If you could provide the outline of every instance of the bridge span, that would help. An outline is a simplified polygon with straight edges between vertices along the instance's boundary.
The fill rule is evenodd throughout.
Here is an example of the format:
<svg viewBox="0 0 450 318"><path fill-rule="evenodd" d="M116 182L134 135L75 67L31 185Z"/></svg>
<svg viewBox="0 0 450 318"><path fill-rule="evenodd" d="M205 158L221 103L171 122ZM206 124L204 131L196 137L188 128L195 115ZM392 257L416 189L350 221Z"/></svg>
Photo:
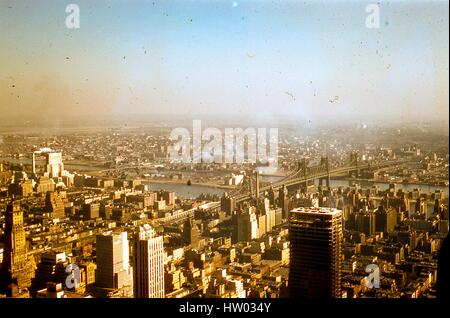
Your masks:
<svg viewBox="0 0 450 318"><path fill-rule="evenodd" d="M327 180L327 186L329 186L330 177L354 171L358 171L370 169L378 169L401 165L410 161L406 160L394 160L375 162L368 162L360 163L356 155L352 153L350 162L344 166L332 167L331 168L327 157L322 157L320 163L314 166L308 166L306 160L301 160L298 165L297 169L282 179L269 185L259 188L258 194L244 186L242 186L230 193L229 196L235 199L236 203L245 202L270 189L277 190L282 187L290 187L296 185L304 184L318 179ZM193 217L195 209L191 209L155 222L161 225L169 223L177 223L182 221L189 217ZM202 210L207 211L212 211L220 208L220 202L211 202Z"/></svg>

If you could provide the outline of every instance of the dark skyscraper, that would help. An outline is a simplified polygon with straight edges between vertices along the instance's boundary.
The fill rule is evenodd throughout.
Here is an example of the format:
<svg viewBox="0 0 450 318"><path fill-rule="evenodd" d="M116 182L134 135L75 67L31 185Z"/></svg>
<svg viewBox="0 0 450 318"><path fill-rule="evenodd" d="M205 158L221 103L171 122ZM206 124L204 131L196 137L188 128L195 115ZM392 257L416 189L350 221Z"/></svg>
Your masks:
<svg viewBox="0 0 450 318"><path fill-rule="evenodd" d="M369 236L375 233L376 228L376 224L375 213L372 211L359 211L356 215L356 230L365 234Z"/></svg>
<svg viewBox="0 0 450 318"><path fill-rule="evenodd" d="M342 212L336 209L322 208L298 208L290 211L290 225L289 229L290 241L290 257L289 292L291 298L337 298L341 297L341 278L340 273L342 254L342 242L343 238L342 227Z"/></svg>
<svg viewBox="0 0 450 318"><path fill-rule="evenodd" d="M393 232L397 223L397 213L395 209L391 208L387 209L387 210L382 207L384 206L380 206L375 212L376 226L376 231L379 232L389 233Z"/></svg>
<svg viewBox="0 0 450 318"><path fill-rule="evenodd" d="M1 281L3 290L6 290L7 295L14 296L16 288L19 293L31 286L31 275L32 271L31 264L28 260L27 253L25 231L23 223L23 212L21 206L20 201L13 201L7 205L5 219L5 241Z"/></svg>

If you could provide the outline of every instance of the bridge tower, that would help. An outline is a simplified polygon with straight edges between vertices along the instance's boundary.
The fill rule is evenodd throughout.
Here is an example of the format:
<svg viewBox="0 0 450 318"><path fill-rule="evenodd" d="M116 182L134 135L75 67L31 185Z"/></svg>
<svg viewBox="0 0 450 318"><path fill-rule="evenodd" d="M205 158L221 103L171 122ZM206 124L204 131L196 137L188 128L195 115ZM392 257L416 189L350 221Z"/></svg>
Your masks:
<svg viewBox="0 0 450 318"><path fill-rule="evenodd" d="M360 173L360 169L358 167L359 160L358 159L358 153L353 151L350 155L350 166L355 167L355 168L350 171L356 171L356 177L359 177Z"/></svg>
<svg viewBox="0 0 450 318"><path fill-rule="evenodd" d="M259 198L260 186L259 182L260 184L259 177L259 172L257 169L255 172L255 190L256 194L255 195L257 201Z"/></svg>
<svg viewBox="0 0 450 318"><path fill-rule="evenodd" d="M350 154L350 165L357 165L358 159L358 153L354 151L353 150Z"/></svg>
<svg viewBox="0 0 450 318"><path fill-rule="evenodd" d="M253 183L252 176L246 174L244 177L242 184L242 192L244 191L249 192L253 197Z"/></svg>
<svg viewBox="0 0 450 318"><path fill-rule="evenodd" d="M306 173L307 163L306 159L304 158L303 158L298 162L299 168L299 170L303 170L303 173Z"/></svg>
<svg viewBox="0 0 450 318"><path fill-rule="evenodd" d="M307 171L307 162L305 158L304 158L300 160L298 164L299 176L300 176L304 179L306 179ZM307 191L308 183L307 181L305 182L300 184L300 191L304 192L305 194Z"/></svg>
<svg viewBox="0 0 450 318"><path fill-rule="evenodd" d="M329 166L329 162L328 157L321 157L320 165L325 173L326 170L327 176L323 178L319 178L319 185L322 186L323 186L323 179L324 181L325 179L327 188L331 187L330 186L330 181Z"/></svg>

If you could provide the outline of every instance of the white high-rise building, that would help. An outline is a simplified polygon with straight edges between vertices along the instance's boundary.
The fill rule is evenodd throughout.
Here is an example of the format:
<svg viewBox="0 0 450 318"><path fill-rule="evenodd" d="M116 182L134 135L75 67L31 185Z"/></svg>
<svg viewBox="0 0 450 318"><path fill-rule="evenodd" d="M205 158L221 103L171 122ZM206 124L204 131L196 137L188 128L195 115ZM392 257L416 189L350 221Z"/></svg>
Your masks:
<svg viewBox="0 0 450 318"><path fill-rule="evenodd" d="M164 257L163 236L158 236L154 230L150 225L146 224L140 228L134 240L133 250L134 286L134 298L164 298L165 294L164 277Z"/></svg>
<svg viewBox="0 0 450 318"><path fill-rule="evenodd" d="M63 175L64 169L64 165L62 161L62 153L60 152L50 152L46 153L46 171L48 174L50 178L60 177Z"/></svg>
<svg viewBox="0 0 450 318"><path fill-rule="evenodd" d="M111 232L106 232L101 235L97 235L96 240L97 265L96 278L96 284L98 287L114 289L120 289L126 286L132 286L132 275L129 263L129 246L127 232L114 233L110 231Z"/></svg>

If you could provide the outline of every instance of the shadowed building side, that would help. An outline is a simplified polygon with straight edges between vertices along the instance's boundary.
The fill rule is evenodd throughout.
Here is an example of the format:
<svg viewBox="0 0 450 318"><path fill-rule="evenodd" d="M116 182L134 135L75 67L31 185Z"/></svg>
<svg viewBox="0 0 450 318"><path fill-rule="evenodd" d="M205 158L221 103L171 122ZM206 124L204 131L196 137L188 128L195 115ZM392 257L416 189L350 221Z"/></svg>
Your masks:
<svg viewBox="0 0 450 318"><path fill-rule="evenodd" d="M341 279L342 243L343 239L342 224L342 213L340 210L327 208L298 208L290 211L289 231L290 241L290 268L288 284L289 284L289 294L290 298L341 298Z"/></svg>
<svg viewBox="0 0 450 318"><path fill-rule="evenodd" d="M23 211L21 207L20 201L12 201L7 206L5 216L5 243L3 261L0 276L0 290L6 292L6 295L10 297L16 297L28 293L28 289L31 285L31 280L33 275L32 264L29 260L27 255L26 240L23 217Z"/></svg>

